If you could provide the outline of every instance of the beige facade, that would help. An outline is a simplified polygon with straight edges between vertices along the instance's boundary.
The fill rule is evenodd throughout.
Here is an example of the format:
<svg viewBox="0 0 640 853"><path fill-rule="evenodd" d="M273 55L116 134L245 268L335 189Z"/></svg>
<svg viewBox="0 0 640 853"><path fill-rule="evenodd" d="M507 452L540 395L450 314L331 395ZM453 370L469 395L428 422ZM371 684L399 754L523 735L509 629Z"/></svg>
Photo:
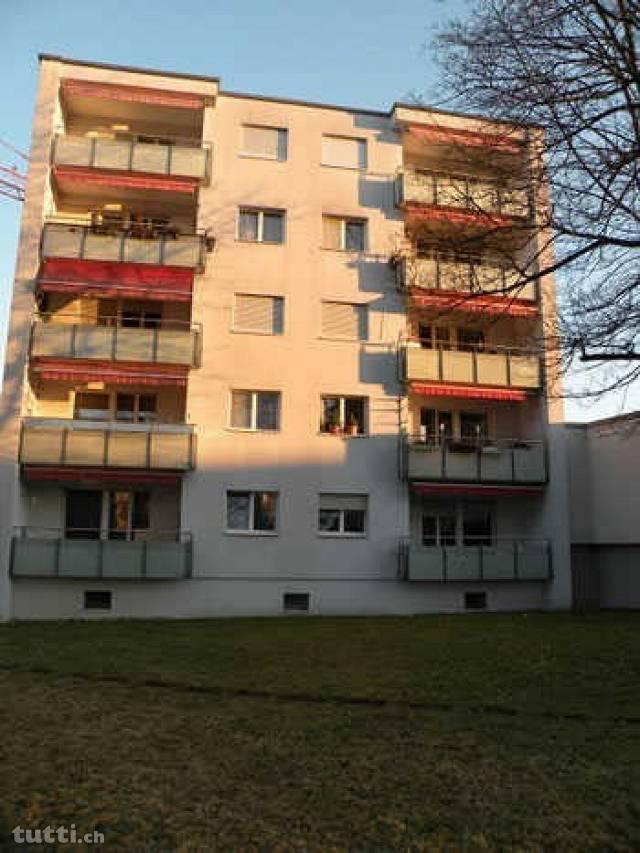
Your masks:
<svg viewBox="0 0 640 853"><path fill-rule="evenodd" d="M537 202L531 186L536 133L514 135L476 119L397 105L385 113L240 95L219 90L218 81L43 57L9 335L0 439L3 495L0 606L3 618L66 618L98 614L128 617L258 615L304 610L319 613L400 613L570 607L571 589L563 420L553 368L543 343L554 318L553 280L513 293L509 256L525 259L517 237L535 217Z"/></svg>

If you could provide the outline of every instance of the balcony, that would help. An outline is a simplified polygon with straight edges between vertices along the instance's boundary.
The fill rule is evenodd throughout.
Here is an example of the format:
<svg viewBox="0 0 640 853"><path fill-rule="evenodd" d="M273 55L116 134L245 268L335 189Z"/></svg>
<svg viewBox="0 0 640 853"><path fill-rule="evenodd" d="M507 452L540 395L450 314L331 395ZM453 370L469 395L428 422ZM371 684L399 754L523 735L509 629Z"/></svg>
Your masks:
<svg viewBox="0 0 640 853"><path fill-rule="evenodd" d="M203 184L209 181L210 147L189 140L153 141L139 142L135 137L115 139L60 134L55 137L51 161L55 167L69 167L141 174L177 178L187 178Z"/></svg>
<svg viewBox="0 0 640 853"><path fill-rule="evenodd" d="M192 543L190 534L184 531L132 531L130 539L109 538L109 532L102 538L97 530L68 530L22 527L15 530L12 542L10 569L13 578L61 578L89 580L179 580L192 577Z"/></svg>
<svg viewBox="0 0 640 853"><path fill-rule="evenodd" d="M476 544L423 546L407 542L401 542L399 554L399 578L409 581L436 582L440 583L455 582L512 582L547 581L552 578L552 567L550 543L546 540L497 540L491 544Z"/></svg>
<svg viewBox="0 0 640 853"><path fill-rule="evenodd" d="M485 222L493 226L510 224L515 220L527 219L532 215L528 191L520 188L506 188L495 182L464 176L459 176L415 169L406 169L398 175L396 182L396 204L405 209L407 214L426 218L445 219L462 223Z"/></svg>
<svg viewBox="0 0 640 853"><path fill-rule="evenodd" d="M73 315L45 315L33 324L31 339L31 358L80 359L108 361L139 362L197 367L199 363L200 339L200 329L174 320L168 327L141 328L123 325L123 321L109 318L109 324L103 325L73 322Z"/></svg>
<svg viewBox="0 0 640 853"><path fill-rule="evenodd" d="M409 480L444 483L508 484L515 485L544 484L547 479L546 453L543 442L515 439L462 439L446 438L437 443L429 442L410 437L407 441L407 476Z"/></svg>
<svg viewBox="0 0 640 853"><path fill-rule="evenodd" d="M150 227L144 237L137 236L134 225L123 223L110 228L99 228L85 224L52 221L45 223L42 236L41 259L68 259L78 261L95 261L177 267L200 271L204 270L206 255L206 237L204 233L184 234L177 232L162 231Z"/></svg>
<svg viewBox="0 0 640 853"><path fill-rule="evenodd" d="M524 400L527 393L539 391L541 387L541 364L538 356L523 350L485 345L475 347L469 346L462 350L439 348L424 348L416 341L410 341L405 348L404 379L413 385L415 393L495 399ZM501 393L491 393L492 388ZM426 383L426 390L420 386Z"/></svg>
<svg viewBox="0 0 640 853"><path fill-rule="evenodd" d="M19 460L23 466L66 468L82 468L185 472L195 468L195 436L190 425L104 423L88 421L76 421L34 418L25 420L22 427Z"/></svg>
<svg viewBox="0 0 640 853"><path fill-rule="evenodd" d="M396 268L399 289L409 292L414 303L420 307L449 308L464 311L487 313L504 313L513 316L537 316L536 286L530 282L519 288L515 287L520 276L517 270L496 264L442 260L435 257L405 258L399 260Z"/></svg>

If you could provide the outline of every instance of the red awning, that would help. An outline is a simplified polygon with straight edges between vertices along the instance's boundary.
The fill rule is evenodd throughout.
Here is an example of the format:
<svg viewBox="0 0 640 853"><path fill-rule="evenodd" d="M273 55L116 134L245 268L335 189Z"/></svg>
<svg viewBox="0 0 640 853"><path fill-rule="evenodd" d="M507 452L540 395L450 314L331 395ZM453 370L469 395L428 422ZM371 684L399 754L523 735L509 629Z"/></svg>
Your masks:
<svg viewBox="0 0 640 853"><path fill-rule="evenodd" d="M533 301L513 299L507 295L484 295L463 294L456 292L429 291L419 288L411 288L409 292L413 303L419 307L432 308L443 308L467 312L503 314L516 317L535 317L538 313L537 305Z"/></svg>
<svg viewBox="0 0 640 853"><path fill-rule="evenodd" d="M508 227L513 225L513 218L496 214L482 213L476 213L456 207L413 203L408 202L404 208L406 216L415 219L421 219L427 221L445 221L457 224L470 224L481 225L485 227Z"/></svg>
<svg viewBox="0 0 640 853"><path fill-rule="evenodd" d="M96 295L114 298L121 297L158 300L187 302L191 300L194 273L192 269L161 265L127 263L57 258L48 258L42 262L38 277L39 286L42 291Z"/></svg>
<svg viewBox="0 0 640 853"><path fill-rule="evenodd" d="M108 469L84 467L56 466L32 466L26 465L22 467L22 478L31 481L48 481L117 483L136 484L145 484L163 486L178 486L182 479L180 474L155 471L128 469Z"/></svg>
<svg viewBox="0 0 640 853"><path fill-rule="evenodd" d="M511 137L500 135L463 129L446 128L432 125L409 125L407 129L410 134L428 142L475 147L492 148L506 153L519 154L522 150L521 144L516 141Z"/></svg>
<svg viewBox="0 0 640 853"><path fill-rule="evenodd" d="M477 496L485 497L490 496L516 496L537 495L543 490L543 486L484 485L478 484L456 484L413 482L412 487L415 492L422 495Z"/></svg>
<svg viewBox="0 0 640 853"><path fill-rule="evenodd" d="M205 106L205 97L199 94L134 86L94 82L67 78L62 81L62 90L65 95L72 95L77 97L94 98L176 108L182 109L199 110Z"/></svg>
<svg viewBox="0 0 640 853"><path fill-rule="evenodd" d="M186 194L195 194L198 188L198 182L196 178L184 178L168 176L160 177L144 173L129 174L120 172L81 167L67 166L58 166L51 169L57 182L74 183L95 186L105 186L129 189L160 191L168 191Z"/></svg>
<svg viewBox="0 0 640 853"><path fill-rule="evenodd" d="M97 381L122 385L167 386L186 386L188 367L137 363L114 363L113 361L52 358L37 357L31 360L31 368L43 380L74 382L88 382Z"/></svg>
<svg viewBox="0 0 640 853"><path fill-rule="evenodd" d="M520 389L507 388L509 389L474 386L470 386L441 383L430 383L410 382L410 392L423 396L436 396L457 397L473 399L480 399L521 402L527 399L527 392Z"/></svg>

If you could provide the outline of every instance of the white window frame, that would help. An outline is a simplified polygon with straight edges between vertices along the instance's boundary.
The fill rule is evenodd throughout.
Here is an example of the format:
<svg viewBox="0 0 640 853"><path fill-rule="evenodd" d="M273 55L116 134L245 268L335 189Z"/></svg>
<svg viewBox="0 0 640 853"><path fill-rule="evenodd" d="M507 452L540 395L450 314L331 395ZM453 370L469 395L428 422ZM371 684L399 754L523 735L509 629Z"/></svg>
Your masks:
<svg viewBox="0 0 640 853"><path fill-rule="evenodd" d="M262 208L240 205L238 211L236 229L236 239L238 242L252 244L260 244L276 246L284 245L286 242L286 211L275 208ZM279 215L282 219L282 241L264 241L264 214ZM248 239L240 235L240 220L243 213L258 214L258 231L256 240Z"/></svg>
<svg viewBox="0 0 640 853"><path fill-rule="evenodd" d="M320 435L333 435L342 438L365 438L369 436L369 398L361 395L322 393L320 398L321 406L321 418L324 414L324 400L328 398L335 398L339 400L339 408L340 430L337 434L319 429ZM348 434L346 430L346 401L351 399L360 400L363 402L363 432L352 435Z"/></svg>
<svg viewBox="0 0 640 853"><path fill-rule="evenodd" d="M278 135L278 143L277 147L280 151L280 144L282 139L284 139L283 148L285 156L281 157L277 156L273 157L266 155L252 152L241 149L238 156L245 158L268 160L274 162L286 162L288 159L288 137L289 133L288 128L269 125L265 125L248 122L241 124L241 133L246 128L250 128L275 131Z"/></svg>
<svg viewBox="0 0 640 853"><path fill-rule="evenodd" d="M282 426L281 422L282 414L281 406L282 398L282 394L280 390L275 390L261 389L257 390L244 388L231 388L229 396L229 418L228 429L240 432L257 432L269 434L280 432ZM278 395L278 406L277 421L278 425L276 429L267 429L257 426L258 402L258 396L262 394ZM251 425L248 427L242 427L234 426L232 422L233 408L233 393L245 393L251 395Z"/></svg>
<svg viewBox="0 0 640 853"><path fill-rule="evenodd" d="M357 539L364 539L368 538L369 528L369 495L365 494L345 493L344 497L364 497L366 500L366 506L364 510L364 530L361 532L350 532L344 530L344 515L347 510L338 508L320 507L320 496L318 497L316 517L316 535L323 538ZM319 527L319 516L322 509L338 512L339 516L339 531L322 531ZM340 493L334 493L336 497L341 497Z"/></svg>
<svg viewBox="0 0 640 853"><path fill-rule="evenodd" d="M233 536L273 537L279 536L280 530L280 493L278 489L272 488L257 488L249 486L245 487L228 487L225 489L224 512L224 528L225 534ZM230 528L228 524L228 497L230 493L249 493L249 522L250 526L248 529ZM273 530L269 530L257 529L253 527L255 507L255 495L264 493L275 494L275 526Z"/></svg>
<svg viewBox="0 0 640 853"><path fill-rule="evenodd" d="M363 217L355 216L346 216L338 214L323 213L323 217L339 220L340 224L340 246L337 248L322 245L322 248L327 251L345 252L351 254L360 254L368 252L368 219ZM363 249L351 249L346 247L346 232L348 223L357 223L363 225Z"/></svg>

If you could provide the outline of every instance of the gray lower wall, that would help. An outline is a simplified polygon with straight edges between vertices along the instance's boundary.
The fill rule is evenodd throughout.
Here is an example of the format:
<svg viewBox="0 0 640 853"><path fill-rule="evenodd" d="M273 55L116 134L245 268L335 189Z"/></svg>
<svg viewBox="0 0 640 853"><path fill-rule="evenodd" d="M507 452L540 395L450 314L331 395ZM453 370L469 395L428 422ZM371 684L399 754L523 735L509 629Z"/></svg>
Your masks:
<svg viewBox="0 0 640 853"><path fill-rule="evenodd" d="M587 545L572 545L572 568L574 591L574 598L576 609L590 610L599 607L606 609L640 609L640 544L622 545L617 544Z"/></svg>

